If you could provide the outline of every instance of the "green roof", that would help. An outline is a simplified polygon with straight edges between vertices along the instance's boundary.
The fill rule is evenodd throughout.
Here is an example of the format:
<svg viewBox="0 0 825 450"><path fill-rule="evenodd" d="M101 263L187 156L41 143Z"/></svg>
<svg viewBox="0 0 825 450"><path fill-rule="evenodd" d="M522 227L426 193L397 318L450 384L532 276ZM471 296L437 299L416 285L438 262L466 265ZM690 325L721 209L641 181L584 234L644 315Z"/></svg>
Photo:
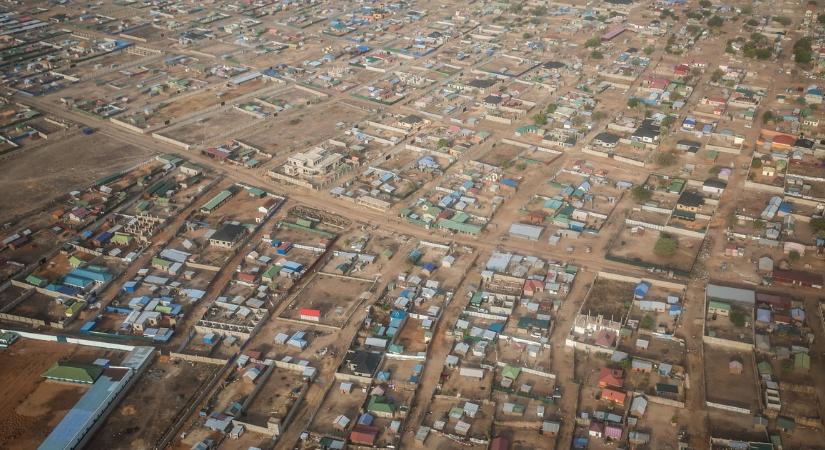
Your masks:
<svg viewBox="0 0 825 450"><path fill-rule="evenodd" d="M48 370L42 376L49 379L79 383L92 384L103 373L103 368L95 365L65 363L57 362Z"/></svg>
<svg viewBox="0 0 825 450"><path fill-rule="evenodd" d="M26 277L25 281L28 283L37 287L41 287L44 283L45 285L45 280L41 278L34 275L30 275Z"/></svg>
<svg viewBox="0 0 825 450"><path fill-rule="evenodd" d="M438 227L455 231L463 233L474 234L479 234L482 230L481 226L472 224L462 223L456 222L452 220L446 219L442 219L437 222Z"/></svg>
<svg viewBox="0 0 825 450"><path fill-rule="evenodd" d="M371 412L379 412L392 414L396 410L393 404L388 402L385 397L381 396L372 396L368 404L367 410Z"/></svg>
<svg viewBox="0 0 825 450"><path fill-rule="evenodd" d="M273 278L280 272L281 268L280 266L273 265L268 268L262 275L262 277L269 278Z"/></svg>
<svg viewBox="0 0 825 450"><path fill-rule="evenodd" d="M728 303L723 302L714 300L709 301L709 309L712 308L718 310L730 311L731 307Z"/></svg>
<svg viewBox="0 0 825 450"><path fill-rule="evenodd" d="M223 190L217 194L211 199L201 207L201 210L209 212L214 209L221 204L226 200L234 194L228 190Z"/></svg>
<svg viewBox="0 0 825 450"><path fill-rule="evenodd" d="M811 357L806 353L797 353L794 357L794 364L795 368L800 369L806 369L806 370L810 369Z"/></svg>
<svg viewBox="0 0 825 450"><path fill-rule="evenodd" d="M502 376L506 378L508 378L514 380L517 378L520 373L521 369L510 365L506 365L503 369L502 372Z"/></svg>

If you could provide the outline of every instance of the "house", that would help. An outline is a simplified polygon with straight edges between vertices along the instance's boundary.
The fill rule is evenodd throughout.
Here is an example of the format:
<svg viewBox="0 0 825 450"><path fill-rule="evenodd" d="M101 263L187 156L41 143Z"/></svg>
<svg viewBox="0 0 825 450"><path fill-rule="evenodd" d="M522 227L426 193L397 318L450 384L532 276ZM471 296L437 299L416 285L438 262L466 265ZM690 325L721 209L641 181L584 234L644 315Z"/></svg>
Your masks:
<svg viewBox="0 0 825 450"><path fill-rule="evenodd" d="M691 153L696 153L700 149L702 144L700 142L689 140L682 139L678 141L677 140L676 149L682 151L687 151Z"/></svg>
<svg viewBox="0 0 825 450"><path fill-rule="evenodd" d="M703 192L707 192L716 195L721 195L724 191L727 185L726 182L717 178L709 178L704 181L702 188Z"/></svg>
<svg viewBox="0 0 825 450"><path fill-rule="evenodd" d="M775 269L772 275L775 282L813 288L822 289L823 283L823 277L821 273L815 273L799 270L787 270Z"/></svg>
<svg viewBox="0 0 825 450"><path fill-rule="evenodd" d="M730 304L721 301L711 300L708 304L708 312L709 316L714 314L727 317L730 315L731 308Z"/></svg>
<svg viewBox="0 0 825 450"><path fill-rule="evenodd" d="M648 144L654 144L658 143L660 136L660 126L652 119L645 119L639 127L631 134L631 141L640 142Z"/></svg>
<svg viewBox="0 0 825 450"><path fill-rule="evenodd" d="M103 372L104 368L98 365L78 364L63 362L57 362L48 370L42 376L46 379L63 382L86 384L92 384L100 377Z"/></svg>
<svg viewBox="0 0 825 450"><path fill-rule="evenodd" d="M623 371L620 369L613 369L605 367L601 369L599 377L598 385L600 388L613 387L619 388L623 387Z"/></svg>
<svg viewBox="0 0 825 450"><path fill-rule="evenodd" d="M738 358L734 357L729 362L729 373L732 374L737 375L741 375L743 371L743 363Z"/></svg>
<svg viewBox="0 0 825 450"><path fill-rule="evenodd" d="M631 370L635 372L651 373L653 369L653 363L649 361L640 359L634 357L631 361Z"/></svg>
<svg viewBox="0 0 825 450"><path fill-rule="evenodd" d="M240 242L247 232L247 228L243 225L227 223L225 224L209 238L210 245L230 249L235 247Z"/></svg>
<svg viewBox="0 0 825 450"><path fill-rule="evenodd" d="M593 140L593 144L606 148L612 148L616 147L620 140L619 136L609 132L602 132L597 134Z"/></svg>
<svg viewBox="0 0 825 450"><path fill-rule="evenodd" d="M368 412L378 417L387 418L393 418L395 415L395 405L384 396L372 395L366 408Z"/></svg>
<svg viewBox="0 0 825 450"><path fill-rule="evenodd" d="M623 428L620 426L612 424L607 424L605 427L605 438L616 440L620 440L622 436L623 432Z"/></svg>
<svg viewBox="0 0 825 450"><path fill-rule="evenodd" d="M630 408L630 415L639 418L643 417L646 411L647 406L648 402L643 396L637 396L632 400Z"/></svg>
<svg viewBox="0 0 825 450"><path fill-rule="evenodd" d="M695 192L685 191L680 196L677 202L676 209L682 211L694 213L697 213L704 204L705 202L704 197Z"/></svg>
<svg viewBox="0 0 825 450"><path fill-rule="evenodd" d="M626 393L616 390L607 388L603 388L601 392L601 398L602 400L614 403L620 406L624 405L626 398Z"/></svg>
<svg viewBox="0 0 825 450"><path fill-rule="evenodd" d="M677 397L679 393L678 386L670 384L662 383L657 383L655 387L656 395L664 397Z"/></svg>
<svg viewBox="0 0 825 450"><path fill-rule="evenodd" d="M284 174L290 176L308 176L310 177L319 176L331 173L340 165L343 155L331 151L322 147L316 147L308 151L296 153L290 156L283 168Z"/></svg>
<svg viewBox="0 0 825 450"><path fill-rule="evenodd" d="M593 437L598 438L602 438L604 431L604 424L600 422L596 421L592 421L589 427L588 434Z"/></svg>
<svg viewBox="0 0 825 450"><path fill-rule="evenodd" d="M382 358L381 353L361 350L349 350L344 359L344 364L353 374L360 376L372 378L380 365Z"/></svg>

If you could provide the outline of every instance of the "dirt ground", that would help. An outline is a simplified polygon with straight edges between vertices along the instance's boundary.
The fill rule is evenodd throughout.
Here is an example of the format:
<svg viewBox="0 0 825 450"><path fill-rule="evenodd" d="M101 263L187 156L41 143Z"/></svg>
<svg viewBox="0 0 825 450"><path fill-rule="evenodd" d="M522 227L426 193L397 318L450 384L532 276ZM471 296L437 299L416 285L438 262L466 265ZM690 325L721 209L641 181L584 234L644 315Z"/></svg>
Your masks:
<svg viewBox="0 0 825 450"><path fill-rule="evenodd" d="M341 279L334 277L320 275L310 281L306 288L297 294L288 310L282 316L293 319L299 319L301 308L312 308L321 310L321 323L340 327L346 323L361 294L369 290L372 283L349 279Z"/></svg>
<svg viewBox="0 0 825 450"><path fill-rule="evenodd" d="M99 358L119 359L119 352L74 345L24 339L19 339L10 349L0 350L0 365L3 369L0 374L0 448L17 449L35 449L48 435L87 390L86 386L47 381L40 375L61 359L82 363L90 363Z"/></svg>
<svg viewBox="0 0 825 450"><path fill-rule="evenodd" d="M0 190L3 194L0 198L0 223L7 221L17 215L43 206L52 198L87 185L97 179L146 160L154 150L132 146L100 133L96 133L90 136L79 134L48 145L24 151L0 162Z"/></svg>
<svg viewBox="0 0 825 450"><path fill-rule="evenodd" d="M196 394L200 386L219 366L182 361L173 362L157 360L148 370L122 401L119 407L115 409L89 444L89 448L114 449L141 449L149 447L161 438L167 427L187 404L190 398Z"/></svg>

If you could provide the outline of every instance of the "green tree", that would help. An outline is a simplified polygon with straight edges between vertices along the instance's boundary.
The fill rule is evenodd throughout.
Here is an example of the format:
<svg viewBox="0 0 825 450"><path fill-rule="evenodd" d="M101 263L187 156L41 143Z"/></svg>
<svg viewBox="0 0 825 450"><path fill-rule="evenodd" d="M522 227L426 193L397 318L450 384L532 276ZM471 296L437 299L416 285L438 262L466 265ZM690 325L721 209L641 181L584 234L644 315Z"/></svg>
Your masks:
<svg viewBox="0 0 825 450"><path fill-rule="evenodd" d="M649 56L650 55L654 52L655 48L652 46L648 46L643 49L644 54Z"/></svg>
<svg viewBox="0 0 825 450"><path fill-rule="evenodd" d="M546 125L547 123L547 117L545 113L544 112L540 112L533 116L533 120L536 125Z"/></svg>
<svg viewBox="0 0 825 450"><path fill-rule="evenodd" d="M768 110L766 110L762 115L762 122L766 124L775 120L774 116L772 111Z"/></svg>
<svg viewBox="0 0 825 450"><path fill-rule="evenodd" d="M605 118L606 116L606 114L604 112L600 111L595 111L597 112L593 112L591 118L595 121L599 121Z"/></svg>
<svg viewBox="0 0 825 450"><path fill-rule="evenodd" d="M556 110L558 107L559 106L555 103L549 103L545 109L545 112L548 114L553 114Z"/></svg>
<svg viewBox="0 0 825 450"><path fill-rule="evenodd" d="M604 58L603 53L595 50L593 51L592 51L590 55L592 59L602 59Z"/></svg>
<svg viewBox="0 0 825 450"><path fill-rule="evenodd" d="M791 250L788 255L790 262L794 263L798 261L801 257L801 256L799 252L795 250Z"/></svg>
<svg viewBox="0 0 825 450"><path fill-rule="evenodd" d="M717 67L711 74L711 81L716 82L717 82L724 76L725 72Z"/></svg>
<svg viewBox="0 0 825 450"><path fill-rule="evenodd" d="M673 238L669 236L663 234L656 242L654 246L654 254L664 257L672 257L676 252L678 248L678 242Z"/></svg>
<svg viewBox="0 0 825 450"><path fill-rule="evenodd" d="M709 8L712 6L712 2L708 0L700 0L699 3L699 5L703 8Z"/></svg>
<svg viewBox="0 0 825 450"><path fill-rule="evenodd" d="M595 48L600 46L601 42L600 38L598 37L593 37L588 39L585 43L585 47L588 48Z"/></svg>
<svg viewBox="0 0 825 450"><path fill-rule="evenodd" d="M816 19L818 23L823 24L825 24L825 13L820 13L822 14L818 14L817 19Z"/></svg>
<svg viewBox="0 0 825 450"><path fill-rule="evenodd" d="M724 19L719 16L715 15L709 19L707 23L708 26L715 28L721 27L724 23Z"/></svg>
<svg viewBox="0 0 825 450"><path fill-rule="evenodd" d="M645 315L642 319L640 323L640 327L647 330L653 330L655 326L655 322L654 318L649 315Z"/></svg>
<svg viewBox="0 0 825 450"><path fill-rule="evenodd" d="M546 6L539 6L534 8L533 7L532 14L533 16L538 17L546 16L548 12L548 10Z"/></svg>
<svg viewBox="0 0 825 450"><path fill-rule="evenodd" d="M730 321L737 327L744 327L746 322L745 316L742 312L738 311L731 311L729 317Z"/></svg>
<svg viewBox="0 0 825 450"><path fill-rule="evenodd" d="M668 167L674 165L678 159L676 155L672 152L659 152L656 157L656 162L659 166L664 167Z"/></svg>
<svg viewBox="0 0 825 450"><path fill-rule="evenodd" d="M532 33L528 32L524 32L522 36L524 40L525 39L531 39L533 37Z"/></svg>
<svg viewBox="0 0 825 450"><path fill-rule="evenodd" d="M641 185L638 185L631 189L631 195L634 200L639 203L644 203L648 201L652 198L652 192Z"/></svg>
<svg viewBox="0 0 825 450"><path fill-rule="evenodd" d="M630 98L629 98L627 102L627 106L631 108L635 108L639 106L640 102L638 98L632 97Z"/></svg>
<svg viewBox="0 0 825 450"><path fill-rule="evenodd" d="M809 221L809 226L812 232L816 233L819 237L825 237L825 218L814 218Z"/></svg>
<svg viewBox="0 0 825 450"><path fill-rule="evenodd" d="M813 52L812 49L812 42L810 37L803 37L796 41L793 47L794 59L795 63L805 64L809 63L812 59Z"/></svg>
<svg viewBox="0 0 825 450"><path fill-rule="evenodd" d="M746 20L746 25L753 27L757 26L760 23L755 19L752 18L747 21Z"/></svg>
<svg viewBox="0 0 825 450"><path fill-rule="evenodd" d="M791 19L785 16L776 16L772 18L772 20L784 26L789 26L791 23Z"/></svg>
<svg viewBox="0 0 825 450"><path fill-rule="evenodd" d="M751 167L755 169L759 169L762 168L763 164L762 160L759 158L753 158L751 165Z"/></svg>

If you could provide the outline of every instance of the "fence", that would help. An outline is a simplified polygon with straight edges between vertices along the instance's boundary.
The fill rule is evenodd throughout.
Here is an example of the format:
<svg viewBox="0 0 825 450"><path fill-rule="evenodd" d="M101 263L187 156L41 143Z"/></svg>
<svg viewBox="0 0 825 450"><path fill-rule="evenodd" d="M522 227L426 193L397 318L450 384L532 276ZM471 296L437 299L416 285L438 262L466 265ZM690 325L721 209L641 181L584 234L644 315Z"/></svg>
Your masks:
<svg viewBox="0 0 825 450"><path fill-rule="evenodd" d="M224 359L208 357L204 356L187 354L185 353L171 352L169 355L171 359L176 359L188 361L193 362L210 364L222 366L226 365L228 362L228 360Z"/></svg>

